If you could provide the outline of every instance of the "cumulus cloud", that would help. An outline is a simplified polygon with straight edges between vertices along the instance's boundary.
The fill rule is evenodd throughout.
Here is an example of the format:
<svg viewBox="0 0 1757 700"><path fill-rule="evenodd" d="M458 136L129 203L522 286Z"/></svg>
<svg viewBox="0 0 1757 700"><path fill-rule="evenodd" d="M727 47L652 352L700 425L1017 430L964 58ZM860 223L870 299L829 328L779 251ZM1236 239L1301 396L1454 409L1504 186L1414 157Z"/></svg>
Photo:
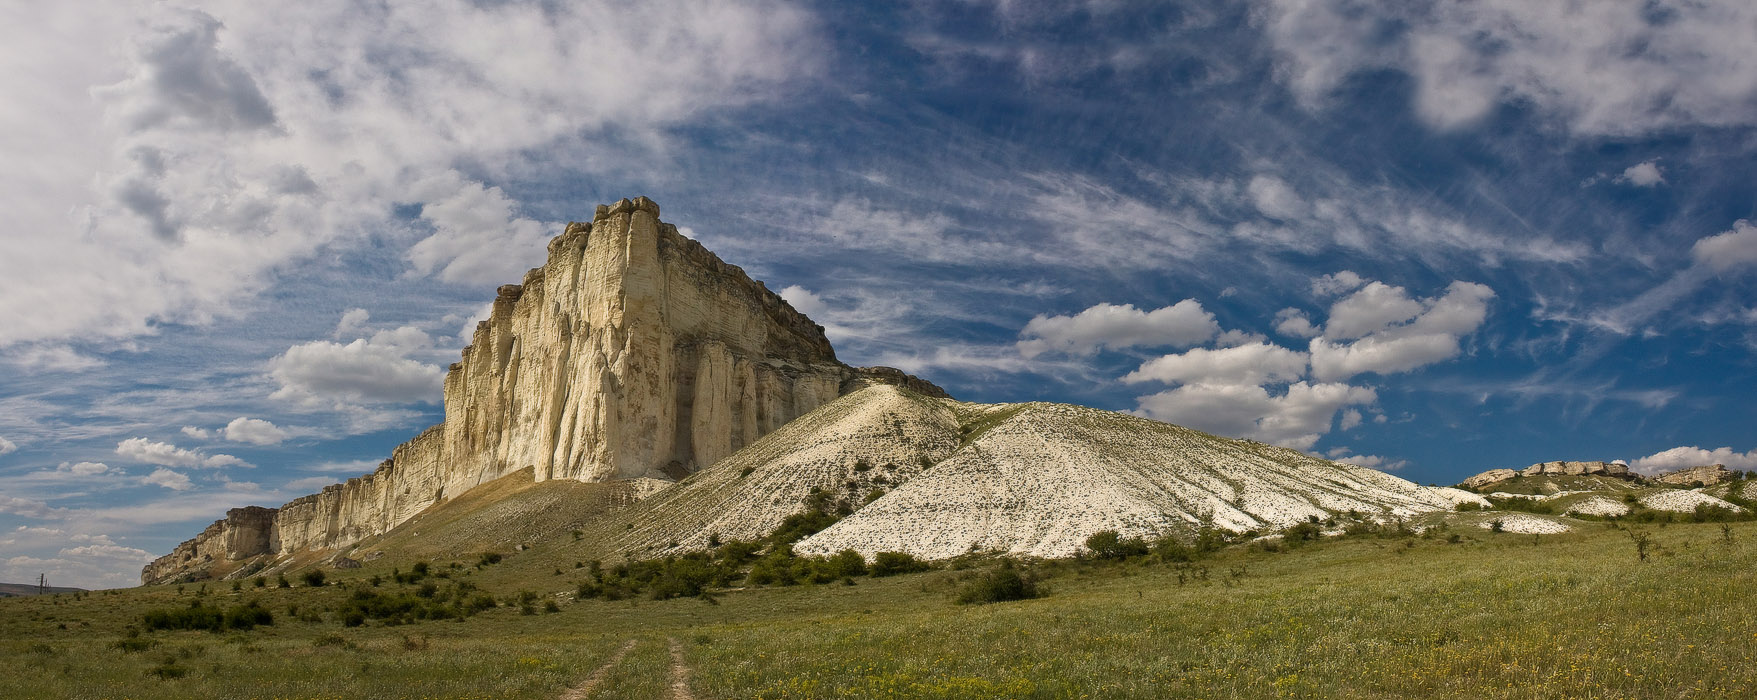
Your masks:
<svg viewBox="0 0 1757 700"><path fill-rule="evenodd" d="M1454 357L1460 352L1460 337L1476 330L1486 318L1488 303L1495 293L1485 285L1454 281L1443 296L1436 299L1414 300L1401 289L1374 282L1335 304L1324 335L1310 341L1312 376L1323 381L1337 381L1368 372L1388 374L1408 371Z"/></svg>
<svg viewBox="0 0 1757 700"><path fill-rule="evenodd" d="M366 309L358 308L350 308L343 313L332 336L335 340L357 337L357 333L365 329L371 315Z"/></svg>
<svg viewBox="0 0 1757 700"><path fill-rule="evenodd" d="M420 343L412 335L386 331L370 339L357 339L345 345L328 341L314 341L294 346L269 362L269 376L281 385L272 397L308 404L338 404L432 402L440 398L445 373L441 367L424 363L408 356Z"/></svg>
<svg viewBox="0 0 1757 700"><path fill-rule="evenodd" d="M101 475L112 470L109 466L100 462L79 462L77 463L64 463L57 468L77 476L85 477Z"/></svg>
<svg viewBox="0 0 1757 700"><path fill-rule="evenodd" d="M1374 281L1333 305L1323 332L1326 337L1341 340L1359 338L1411 319L1424 310L1424 305L1410 297L1403 288Z"/></svg>
<svg viewBox="0 0 1757 700"><path fill-rule="evenodd" d="M1653 187L1666 183L1662 170L1655 161L1650 160L1630 166L1623 171L1614 181L1620 183L1641 187Z"/></svg>
<svg viewBox="0 0 1757 700"><path fill-rule="evenodd" d="M1725 272L1742 267L1757 265L1757 228L1745 220L1738 220L1729 231L1697 240L1692 249L1692 254L1696 262L1718 272Z"/></svg>
<svg viewBox="0 0 1757 700"><path fill-rule="evenodd" d="M1331 456L1332 461L1344 463L1362 467L1384 471L1394 471L1404 468L1409 464L1406 460L1393 460L1377 455L1352 455L1344 453L1345 454Z"/></svg>
<svg viewBox="0 0 1757 700"><path fill-rule="evenodd" d="M1139 409L1152 418L1228 436L1239 436L1299 449L1308 449L1328 432L1337 411L1345 406L1372 403L1378 399L1374 389L1337 383L1311 384L1303 381L1291 384L1283 393L1272 394L1263 386L1231 384L1189 384L1167 391L1140 397Z"/></svg>
<svg viewBox="0 0 1757 700"><path fill-rule="evenodd" d="M1366 280L1356 273L1346 270L1325 275L1314 278L1311 283L1311 288L1314 295L1319 296L1332 296L1352 291L1365 284Z"/></svg>
<svg viewBox="0 0 1757 700"><path fill-rule="evenodd" d="M231 422L222 430L227 440L263 446L278 445L288 437L287 432L266 420L238 417Z"/></svg>
<svg viewBox="0 0 1757 700"><path fill-rule="evenodd" d="M1319 335L1322 331L1312 323L1303 311L1295 308L1284 308L1275 315L1274 327L1277 332L1283 335L1299 338L1310 338Z"/></svg>
<svg viewBox="0 0 1757 700"><path fill-rule="evenodd" d="M1344 411L1339 422L1339 429L1345 431L1350 430L1362 424L1363 420L1363 415L1359 410L1353 409L1349 409Z"/></svg>
<svg viewBox="0 0 1757 700"><path fill-rule="evenodd" d="M186 475L162 467L155 470L150 474L141 478L142 484L155 485L178 491L192 489L192 482Z"/></svg>
<svg viewBox="0 0 1757 700"><path fill-rule="evenodd" d="M2 455L16 451L18 448L16 444L4 437L0 437L0 455Z"/></svg>
<svg viewBox="0 0 1757 700"><path fill-rule="evenodd" d="M140 437L122 440L114 451L120 456L140 462L159 465L192 468L217 468L231 466L251 466L235 456L225 454L207 455L198 450L181 448L169 443L154 441Z"/></svg>
<svg viewBox="0 0 1757 700"><path fill-rule="evenodd" d="M1132 304L1115 305L1102 302L1072 316L1037 316L1027 323L1017 344L1020 353L1028 359L1046 352L1058 352L1073 355L1089 355L1103 348L1117 349L1133 347L1186 347L1212 339L1221 330L1214 317L1193 299L1186 299L1173 305L1150 311L1137 310Z"/></svg>
<svg viewBox="0 0 1757 700"><path fill-rule="evenodd" d="M183 426L180 432L189 437L201 440L207 440L213 438L213 432L206 429L194 426Z"/></svg>
<svg viewBox="0 0 1757 700"><path fill-rule="evenodd" d="M1195 348L1180 354L1167 355L1147 361L1121 380L1126 383L1157 381L1170 384L1181 383L1212 383L1253 385L1288 382L1298 379L1306 373L1307 354L1264 342L1217 349Z"/></svg>
<svg viewBox="0 0 1757 700"><path fill-rule="evenodd" d="M1122 378L1123 383L1158 382L1174 386L1166 391L1138 397L1138 412L1151 417L1226 435L1249 437L1285 446L1307 450L1338 423L1343 431L1363 425L1366 415L1354 406L1370 406L1378 401L1376 390L1342 381L1367 371L1385 374L1413 369L1457 356L1461 337L1476 330L1486 318L1488 300L1495 295L1484 285L1454 281L1439 298L1415 299L1403 289L1343 272L1313 280L1314 294L1325 295L1354 290L1332 306L1328 322L1320 329L1296 309L1284 309L1274 317L1278 332L1296 336L1319 335L1311 340L1309 354L1232 331L1220 335L1244 342L1216 342L1213 347L1199 347L1150 359ZM1374 457L1373 467L1391 469L1399 466Z"/></svg>
<svg viewBox="0 0 1757 700"><path fill-rule="evenodd" d="M1757 55L1749 50L1749 27L1757 22L1757 7L1741 0L1710 0L1653 7L1627 3L1554 3L1499 0L1472 2L1381 0L1263 0L1257 20L1279 55L1277 74L1305 104L1318 109L1351 74L1382 69L1402 70L1414 79L1414 111L1433 128L1450 129L1473 125L1501 103L1523 102L1583 135L1632 135L1683 126L1746 126L1757 122Z"/></svg>
<svg viewBox="0 0 1757 700"><path fill-rule="evenodd" d="M1729 447L1721 447L1710 450L1695 446L1679 446L1628 462L1631 468L1642 473L1649 474L1684 468L1720 464L1732 469L1750 470L1757 469L1757 449L1741 453Z"/></svg>

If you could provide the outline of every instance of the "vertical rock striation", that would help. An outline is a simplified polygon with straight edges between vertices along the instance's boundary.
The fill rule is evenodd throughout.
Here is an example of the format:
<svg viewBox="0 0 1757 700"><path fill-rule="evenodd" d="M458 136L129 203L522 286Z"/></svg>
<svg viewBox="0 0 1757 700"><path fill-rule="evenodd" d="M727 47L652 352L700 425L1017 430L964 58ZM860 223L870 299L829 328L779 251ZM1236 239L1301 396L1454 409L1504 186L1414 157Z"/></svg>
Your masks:
<svg viewBox="0 0 1757 700"><path fill-rule="evenodd" d="M400 446L375 471L273 509L238 509L142 571L146 584L206 573L218 561L343 546L388 530L433 504L520 469L531 467L537 480L609 481L644 477L679 478L731 454L790 421L868 382L896 383L943 397L940 388L890 368L853 369L839 362L821 328L765 287L659 219L658 205L644 197L599 207L591 223L573 222L548 244L547 263L527 273L521 284L500 287L488 319L479 323L461 361L451 366L444 384L444 421ZM265 528L259 510L273 517Z"/></svg>

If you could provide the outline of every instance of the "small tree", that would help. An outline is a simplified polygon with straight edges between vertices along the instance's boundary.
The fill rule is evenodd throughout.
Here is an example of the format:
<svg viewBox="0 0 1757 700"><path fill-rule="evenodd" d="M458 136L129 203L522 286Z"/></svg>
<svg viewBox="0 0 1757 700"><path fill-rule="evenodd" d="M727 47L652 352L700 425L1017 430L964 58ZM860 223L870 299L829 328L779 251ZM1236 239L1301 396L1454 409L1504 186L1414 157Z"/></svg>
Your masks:
<svg viewBox="0 0 1757 700"><path fill-rule="evenodd" d="M1652 545L1652 539L1650 533L1642 530L1636 530L1632 529L1627 532L1636 547L1639 562L1645 562L1648 558L1650 549Z"/></svg>
<svg viewBox="0 0 1757 700"><path fill-rule="evenodd" d="M1092 534L1085 542L1086 548L1096 557L1102 559L1122 559L1146 554L1148 550L1147 543L1139 537L1123 538L1115 530L1105 530Z"/></svg>

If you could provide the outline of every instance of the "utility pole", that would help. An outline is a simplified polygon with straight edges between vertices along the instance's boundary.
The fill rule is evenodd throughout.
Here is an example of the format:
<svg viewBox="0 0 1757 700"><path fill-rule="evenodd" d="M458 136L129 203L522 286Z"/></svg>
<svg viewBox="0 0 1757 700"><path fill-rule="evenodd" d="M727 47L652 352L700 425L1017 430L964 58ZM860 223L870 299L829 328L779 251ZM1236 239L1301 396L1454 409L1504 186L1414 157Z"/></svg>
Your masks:
<svg viewBox="0 0 1757 700"><path fill-rule="evenodd" d="M40 573L39 578L39 589L38 591L39 595L43 595L47 594L48 588L46 581L46 573Z"/></svg>

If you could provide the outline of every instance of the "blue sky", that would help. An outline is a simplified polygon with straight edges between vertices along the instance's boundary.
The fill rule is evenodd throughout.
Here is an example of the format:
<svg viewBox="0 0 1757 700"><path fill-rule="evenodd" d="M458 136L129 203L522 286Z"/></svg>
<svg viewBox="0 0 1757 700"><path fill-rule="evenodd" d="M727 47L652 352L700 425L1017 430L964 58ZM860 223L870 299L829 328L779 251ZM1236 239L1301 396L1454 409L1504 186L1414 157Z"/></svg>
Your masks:
<svg viewBox="0 0 1757 700"><path fill-rule="evenodd" d="M1123 410L1386 469L1419 482L1452 483L1481 470L1559 459L1626 460L1647 471L1714 462L1756 469L1757 219L1757 8L1739 0L1684 3L1370 2L904 2L873 5L774 1L609 3L439 2L418 11L344 0L277 6L246 2L24 4L1 9L0 198L10 215L0 259L0 578L86 586L132 585L141 565L237 505L274 505L370 469L398 443L439 419L440 379L495 292L542 260L544 241L600 203L643 193L662 204L665 219L764 281L825 326L845 362L901 366L974 401L1054 400Z"/></svg>

